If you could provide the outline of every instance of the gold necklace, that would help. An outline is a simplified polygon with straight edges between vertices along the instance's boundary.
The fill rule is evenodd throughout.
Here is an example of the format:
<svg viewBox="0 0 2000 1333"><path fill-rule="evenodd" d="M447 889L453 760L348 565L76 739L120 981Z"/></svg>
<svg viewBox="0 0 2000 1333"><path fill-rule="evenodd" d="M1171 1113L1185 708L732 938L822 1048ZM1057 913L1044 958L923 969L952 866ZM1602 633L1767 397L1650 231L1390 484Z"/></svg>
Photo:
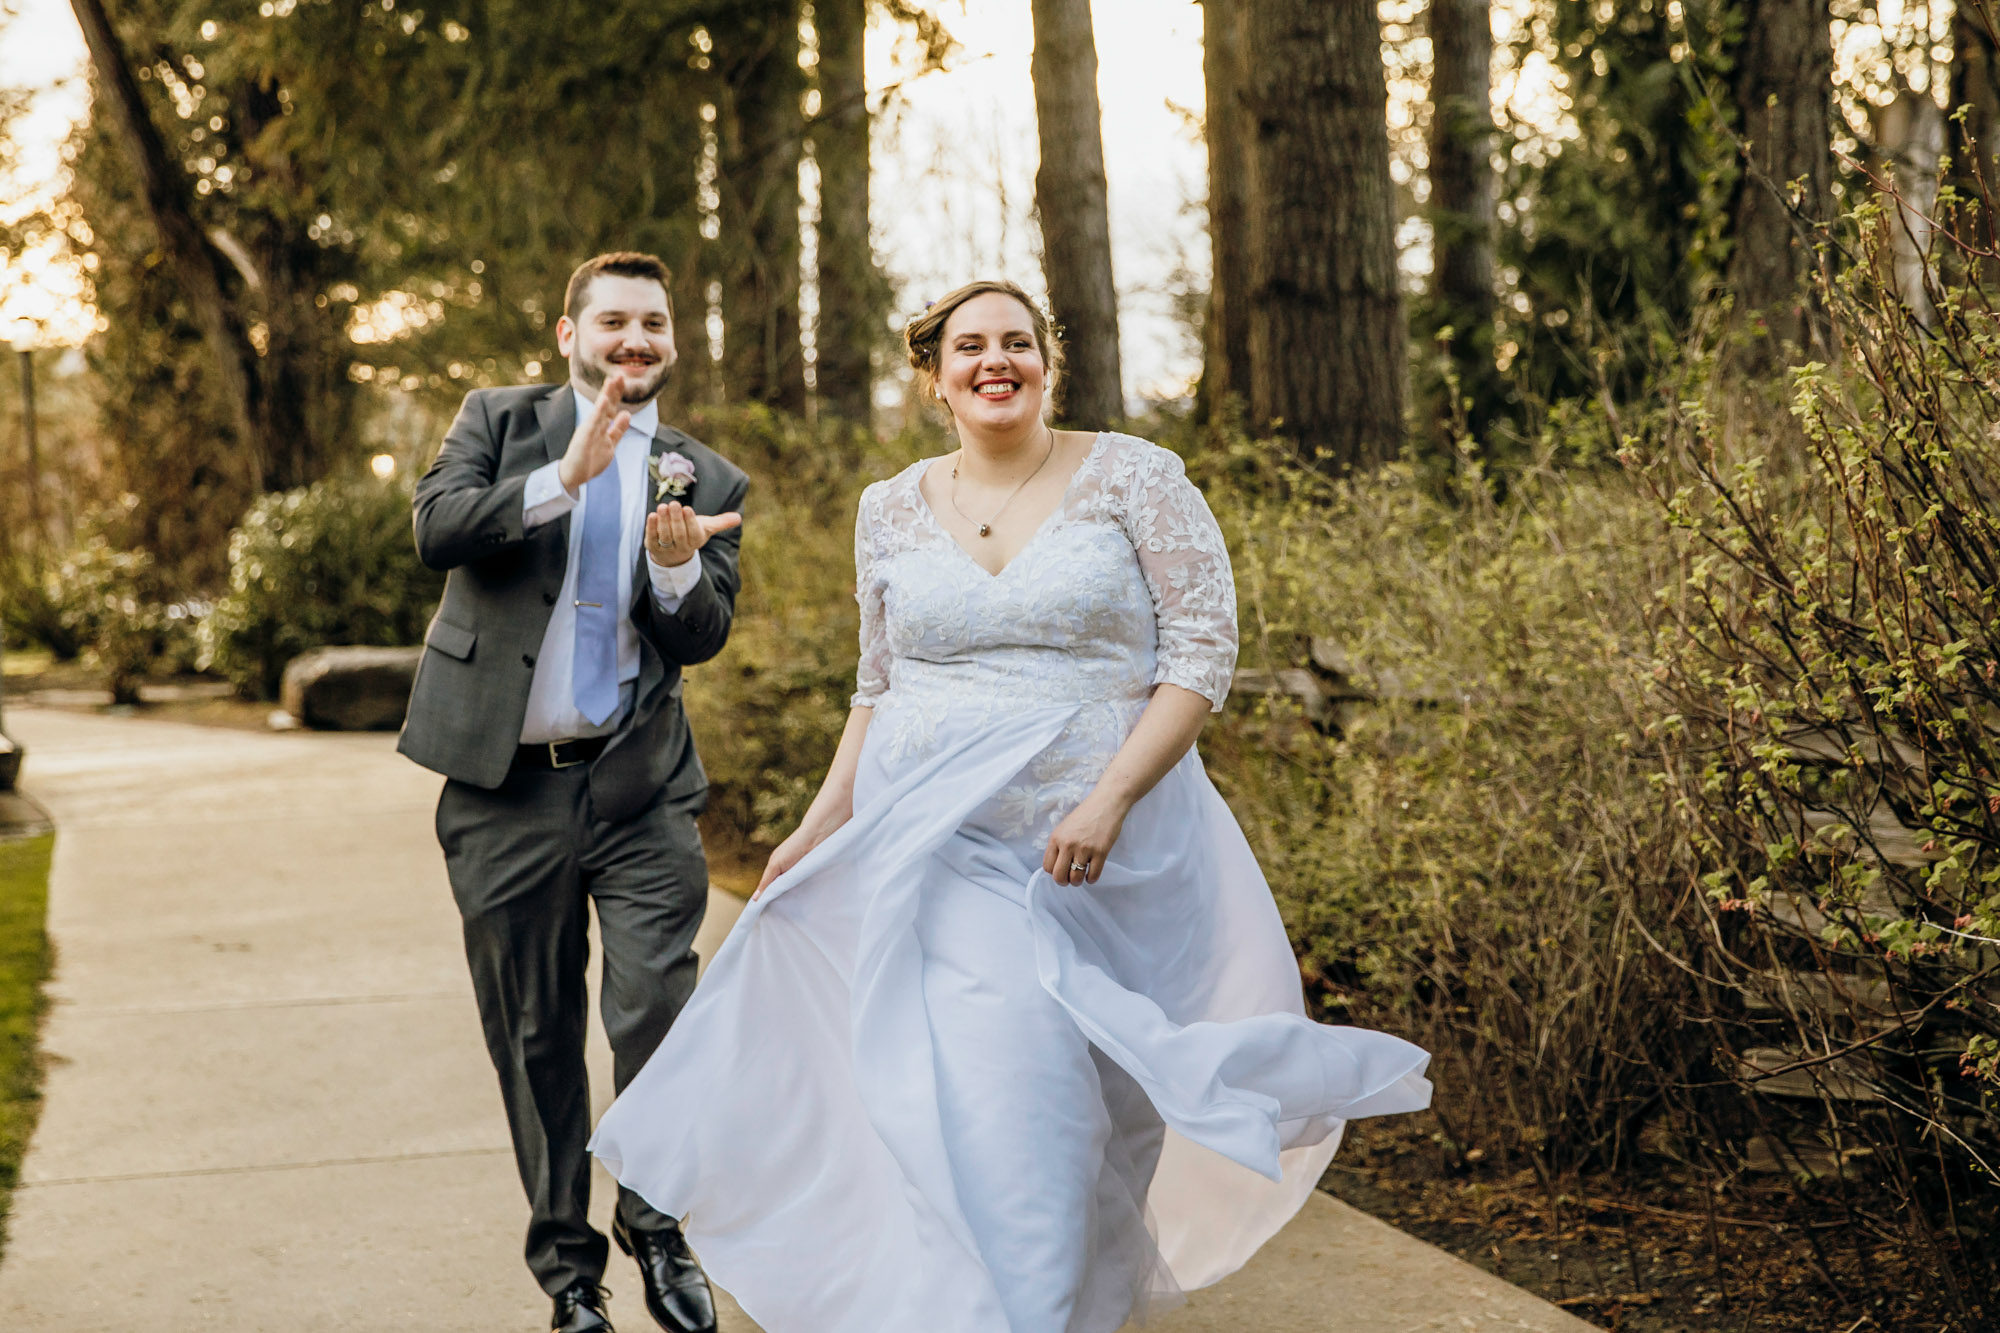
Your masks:
<svg viewBox="0 0 2000 1333"><path fill-rule="evenodd" d="M1044 427L1049 430L1049 446L1041 463L1020 483L1009 494L988 521L981 522L966 514L959 505L956 496L959 473L958 461L954 462L951 474L952 485L948 494L949 503L962 519L976 526L978 536L983 538L990 535L992 523L997 520L1024 487L1036 478L1052 458L1055 442L1052 428Z"/></svg>

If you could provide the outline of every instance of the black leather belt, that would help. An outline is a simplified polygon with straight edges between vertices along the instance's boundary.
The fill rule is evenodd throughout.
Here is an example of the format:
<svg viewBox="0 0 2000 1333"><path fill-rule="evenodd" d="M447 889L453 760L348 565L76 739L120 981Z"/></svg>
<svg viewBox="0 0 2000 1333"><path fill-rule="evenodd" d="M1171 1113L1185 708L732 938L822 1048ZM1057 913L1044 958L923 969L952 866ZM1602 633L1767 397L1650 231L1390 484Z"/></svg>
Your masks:
<svg viewBox="0 0 2000 1333"><path fill-rule="evenodd" d="M609 736L595 737L519 745L514 763L515 768L562 769L590 762L600 754L610 740Z"/></svg>

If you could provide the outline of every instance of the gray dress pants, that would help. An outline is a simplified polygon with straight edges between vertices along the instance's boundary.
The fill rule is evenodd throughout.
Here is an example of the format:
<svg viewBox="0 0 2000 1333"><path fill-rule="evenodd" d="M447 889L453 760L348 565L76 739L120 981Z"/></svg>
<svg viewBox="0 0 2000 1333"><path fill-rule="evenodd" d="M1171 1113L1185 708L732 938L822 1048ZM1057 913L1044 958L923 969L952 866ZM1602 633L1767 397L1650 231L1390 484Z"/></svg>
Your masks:
<svg viewBox="0 0 2000 1333"><path fill-rule="evenodd" d="M580 1279L599 1280L607 1262L607 1240L588 1223L591 1109L584 1055L587 1009L588 902L596 905L604 963L599 1005L614 1059L614 1089L622 1091L652 1054L693 990L698 965L692 946L706 906L707 870L693 813L699 802L661 800L625 821L607 822L594 812L585 765L552 770L518 768L493 791L448 779L438 805L436 827L457 905L487 1047L499 1077L519 1171L532 1210L525 1248L528 1267L551 1296ZM619 1213L635 1229L655 1228L668 1222L635 1194L620 1190Z"/></svg>

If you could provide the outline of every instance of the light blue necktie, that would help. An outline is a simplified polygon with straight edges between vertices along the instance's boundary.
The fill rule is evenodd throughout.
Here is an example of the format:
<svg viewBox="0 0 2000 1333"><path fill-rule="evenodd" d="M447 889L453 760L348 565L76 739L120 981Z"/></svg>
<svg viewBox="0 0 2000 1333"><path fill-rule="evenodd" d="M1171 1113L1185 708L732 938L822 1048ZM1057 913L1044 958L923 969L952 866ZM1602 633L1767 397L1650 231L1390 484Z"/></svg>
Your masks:
<svg viewBox="0 0 2000 1333"><path fill-rule="evenodd" d="M600 726L616 712L619 702L616 655L619 575L622 551L622 509L619 467L615 457L611 465L586 485L575 599L573 698L577 709L595 726Z"/></svg>

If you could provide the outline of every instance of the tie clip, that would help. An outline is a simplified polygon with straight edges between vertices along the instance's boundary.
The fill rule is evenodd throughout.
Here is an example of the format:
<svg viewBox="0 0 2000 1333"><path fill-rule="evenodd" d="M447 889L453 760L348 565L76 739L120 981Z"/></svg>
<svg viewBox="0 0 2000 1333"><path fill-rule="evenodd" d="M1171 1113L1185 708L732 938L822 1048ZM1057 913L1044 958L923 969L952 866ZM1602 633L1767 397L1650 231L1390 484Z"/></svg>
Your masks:
<svg viewBox="0 0 2000 1333"><path fill-rule="evenodd" d="M573 602L573 606L579 607L603 608L603 603L577 600Z"/></svg>

